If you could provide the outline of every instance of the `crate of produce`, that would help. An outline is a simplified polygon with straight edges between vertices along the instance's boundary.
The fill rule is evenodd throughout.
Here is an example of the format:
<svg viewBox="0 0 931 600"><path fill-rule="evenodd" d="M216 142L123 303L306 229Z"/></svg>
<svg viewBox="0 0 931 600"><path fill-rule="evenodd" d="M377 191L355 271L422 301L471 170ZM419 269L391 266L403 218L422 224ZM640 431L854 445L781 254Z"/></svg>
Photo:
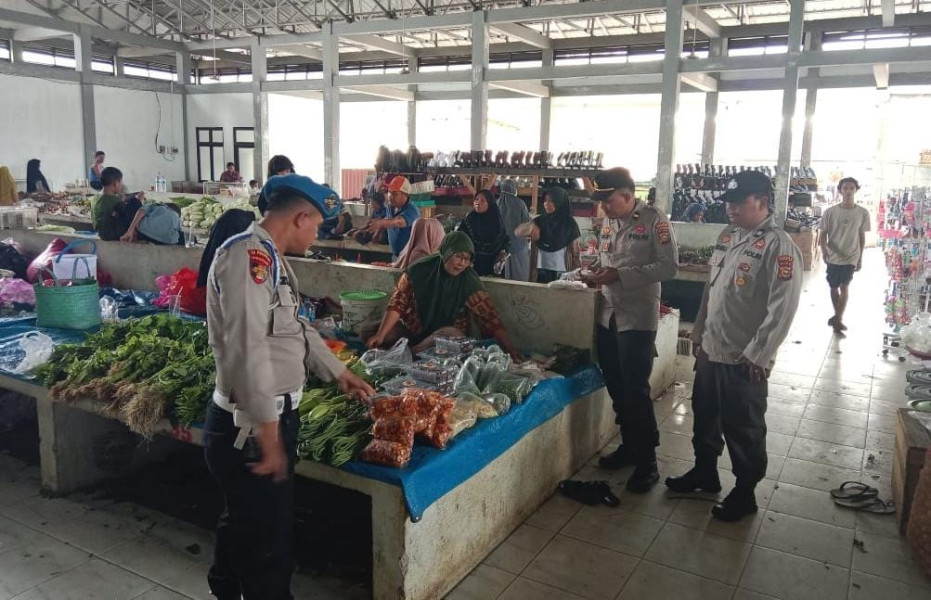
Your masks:
<svg viewBox="0 0 931 600"><path fill-rule="evenodd" d="M32 229L38 227L38 209L33 207L0 207L0 229Z"/></svg>

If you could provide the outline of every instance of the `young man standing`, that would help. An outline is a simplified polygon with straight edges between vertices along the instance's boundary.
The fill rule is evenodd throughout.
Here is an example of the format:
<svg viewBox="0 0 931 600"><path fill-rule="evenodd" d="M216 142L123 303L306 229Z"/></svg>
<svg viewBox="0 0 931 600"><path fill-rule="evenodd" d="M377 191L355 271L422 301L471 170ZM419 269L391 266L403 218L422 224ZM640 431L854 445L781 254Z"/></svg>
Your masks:
<svg viewBox="0 0 931 600"><path fill-rule="evenodd" d="M592 182L592 199L600 203L606 217L602 227L599 258L591 273L582 274L583 281L593 286L601 286L601 299L597 325L597 346L600 364L615 411L623 442L616 451L599 459L599 467L614 471L628 465L635 465L636 469L626 484L627 491L645 494L659 481L655 448L660 444L649 382L654 360L656 332L658 325L661 282L674 278L678 268L678 250L672 229L665 214L635 198L635 182L626 168L615 168L603 172Z"/></svg>
<svg viewBox="0 0 931 600"><path fill-rule="evenodd" d="M712 517L724 521L736 521L757 511L754 487L764 478L767 468L766 435L767 380L778 350L788 333L797 308L803 282L801 253L786 232L776 226L768 210L773 187L768 176L755 170L736 174L728 183L725 199L727 212L731 225L721 233L710 261L711 272L691 335L696 361L692 405L694 415L693 440L695 467L681 477L667 478L666 486L675 493L705 492L716 493L722 490L716 465L726 443L736 478L736 486L723 501L712 508Z"/></svg>
<svg viewBox="0 0 931 600"><path fill-rule="evenodd" d="M825 210L820 223L819 234L819 243L823 258L827 266L827 280L829 284L834 313L827 323L837 332L844 332L847 328L843 321L843 317L849 296L849 285L853 277L853 273L860 270L865 242L865 233L871 229L871 218L867 209L855 203L855 196L860 187L856 179L848 177L841 180L838 185L838 190L842 197L842 202Z"/></svg>

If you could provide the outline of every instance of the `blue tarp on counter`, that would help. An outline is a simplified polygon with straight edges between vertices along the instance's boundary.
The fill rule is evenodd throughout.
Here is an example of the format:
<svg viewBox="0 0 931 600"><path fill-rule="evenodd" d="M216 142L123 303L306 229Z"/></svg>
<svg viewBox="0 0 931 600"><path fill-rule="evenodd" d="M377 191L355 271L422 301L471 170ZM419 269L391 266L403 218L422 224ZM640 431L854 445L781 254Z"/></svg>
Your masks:
<svg viewBox="0 0 931 600"><path fill-rule="evenodd" d="M452 440L445 450L416 444L409 464L401 470L357 461L348 463L342 467L345 471L402 487L411 520L418 522L426 509L447 493L470 478L517 443L530 432L560 413L571 403L602 388L604 384L600 370L594 366L589 366L566 378L552 379L540 382L522 404L516 405L505 415L492 419L480 420L475 427L461 433Z"/></svg>

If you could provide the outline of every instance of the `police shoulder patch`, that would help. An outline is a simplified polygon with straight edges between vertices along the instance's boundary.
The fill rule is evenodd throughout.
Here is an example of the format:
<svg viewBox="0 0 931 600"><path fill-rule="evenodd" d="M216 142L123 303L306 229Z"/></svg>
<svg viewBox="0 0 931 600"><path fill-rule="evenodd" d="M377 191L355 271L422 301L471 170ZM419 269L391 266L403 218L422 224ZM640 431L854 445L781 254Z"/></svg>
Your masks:
<svg viewBox="0 0 931 600"><path fill-rule="evenodd" d="M249 264L249 272L252 279L256 284L264 284L269 278L269 272L272 265L272 260L270 255L266 250L252 248L248 250Z"/></svg>
<svg viewBox="0 0 931 600"><path fill-rule="evenodd" d="M669 223L665 221L661 221L656 224L655 229L657 238L660 244L664 245L670 243L671 239L671 235L670 230Z"/></svg>
<svg viewBox="0 0 931 600"><path fill-rule="evenodd" d="M794 269L794 257L790 255L779 255L777 258L777 264L778 268L777 275L780 280L792 280Z"/></svg>
<svg viewBox="0 0 931 600"><path fill-rule="evenodd" d="M726 244L730 242L732 238L731 239L731 235L727 234L723 234L725 235L722 235L719 241L724 244Z"/></svg>

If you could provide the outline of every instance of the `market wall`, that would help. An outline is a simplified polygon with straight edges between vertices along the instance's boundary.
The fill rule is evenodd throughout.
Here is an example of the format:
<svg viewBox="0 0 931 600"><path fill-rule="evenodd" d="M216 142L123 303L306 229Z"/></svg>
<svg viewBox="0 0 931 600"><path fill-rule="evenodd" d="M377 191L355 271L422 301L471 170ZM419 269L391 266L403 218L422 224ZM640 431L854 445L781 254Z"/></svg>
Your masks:
<svg viewBox="0 0 931 600"><path fill-rule="evenodd" d="M94 90L96 111L97 147L107 153L107 165L119 168L124 173L124 181L131 190L147 190L154 185L155 178L159 173L170 181L185 180L182 105L182 95L130 90L96 85ZM156 151L156 139L158 145L178 148L179 154L167 158Z"/></svg>
<svg viewBox="0 0 931 600"><path fill-rule="evenodd" d="M252 93L195 93L186 95L188 118L189 150L187 154L191 181L198 181L197 127L223 127L223 162L232 162L234 154L233 146L234 140L233 127L253 127Z"/></svg>
<svg viewBox="0 0 931 600"><path fill-rule="evenodd" d="M0 150L0 165L8 166L16 179L26 179L26 162L33 158L41 159L43 173L55 189L81 176L86 167L83 158L83 141L82 118L78 84L71 82L53 82L38 78L0 75Z"/></svg>

